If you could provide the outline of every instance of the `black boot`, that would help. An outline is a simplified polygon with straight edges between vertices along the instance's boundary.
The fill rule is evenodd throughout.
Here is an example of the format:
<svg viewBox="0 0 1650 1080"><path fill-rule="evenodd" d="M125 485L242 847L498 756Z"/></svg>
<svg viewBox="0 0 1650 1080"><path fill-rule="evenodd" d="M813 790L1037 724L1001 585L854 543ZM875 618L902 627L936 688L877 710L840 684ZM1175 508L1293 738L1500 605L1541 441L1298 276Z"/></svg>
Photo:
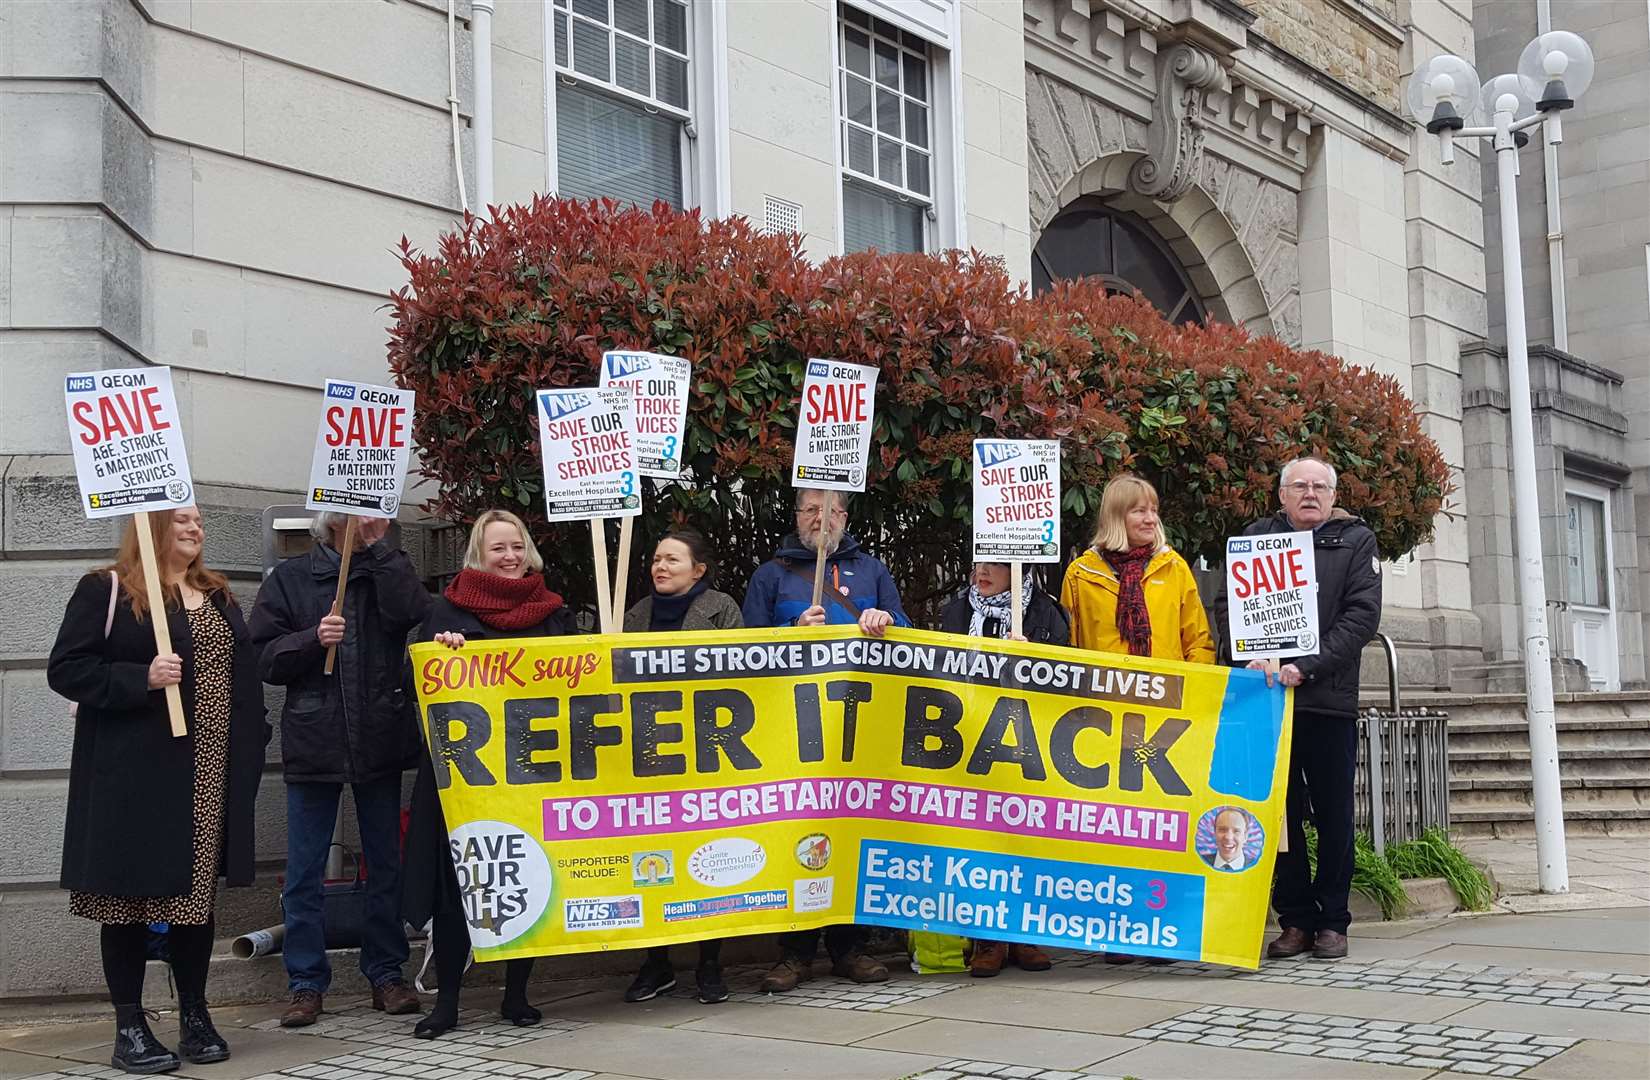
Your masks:
<svg viewBox="0 0 1650 1080"><path fill-rule="evenodd" d="M416 1023L413 1032L415 1038L424 1039L434 1039L459 1026L458 994L456 990L449 992L443 987L428 1015Z"/></svg>
<svg viewBox="0 0 1650 1080"><path fill-rule="evenodd" d="M180 997L179 1021L180 1025L180 1038L178 1052L183 1059L194 1064L209 1064L223 1061L230 1057L229 1047L212 1023L204 998Z"/></svg>
<svg viewBox="0 0 1650 1080"><path fill-rule="evenodd" d="M149 1019L156 1016L144 1010L140 1004L116 1005L117 1027L111 1065L128 1073L149 1074L168 1072L179 1068L181 1063L178 1057L158 1040L149 1026Z"/></svg>

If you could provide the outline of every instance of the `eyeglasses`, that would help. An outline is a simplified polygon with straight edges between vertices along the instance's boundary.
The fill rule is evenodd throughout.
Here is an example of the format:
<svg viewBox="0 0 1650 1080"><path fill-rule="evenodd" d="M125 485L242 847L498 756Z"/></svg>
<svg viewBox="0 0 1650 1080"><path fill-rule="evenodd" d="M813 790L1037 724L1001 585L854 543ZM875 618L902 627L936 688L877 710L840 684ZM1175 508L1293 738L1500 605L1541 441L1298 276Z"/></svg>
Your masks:
<svg viewBox="0 0 1650 1080"><path fill-rule="evenodd" d="M821 507L800 508L796 513L799 518L810 520L819 518L828 513L832 518L845 516L845 512L839 508L832 508L828 511Z"/></svg>
<svg viewBox="0 0 1650 1080"><path fill-rule="evenodd" d="M1283 484L1282 488L1298 496L1309 493L1321 495L1326 494L1335 490L1335 485L1319 481L1311 482L1299 481Z"/></svg>

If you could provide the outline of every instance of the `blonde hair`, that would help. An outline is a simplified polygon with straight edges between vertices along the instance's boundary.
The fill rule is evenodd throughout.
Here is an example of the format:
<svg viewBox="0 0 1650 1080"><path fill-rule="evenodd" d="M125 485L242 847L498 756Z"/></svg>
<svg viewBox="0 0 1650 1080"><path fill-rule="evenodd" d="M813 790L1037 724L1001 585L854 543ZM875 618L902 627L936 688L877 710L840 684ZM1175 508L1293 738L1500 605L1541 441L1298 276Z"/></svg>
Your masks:
<svg viewBox="0 0 1650 1080"><path fill-rule="evenodd" d="M477 519L470 532L464 563L466 569L485 570L484 534L488 525L496 523L505 523L515 527L524 542L526 563L531 573L542 573L544 568L543 559L522 519L509 511L494 509L483 512Z"/></svg>
<svg viewBox="0 0 1650 1080"><path fill-rule="evenodd" d="M1154 487L1141 477L1131 474L1120 474L1107 483L1102 495L1096 532L1090 544L1098 551L1122 552L1130 549L1127 525L1127 513L1145 500L1155 507L1159 505L1159 497ZM1160 520L1156 527L1154 546L1160 550L1167 547L1166 535Z"/></svg>

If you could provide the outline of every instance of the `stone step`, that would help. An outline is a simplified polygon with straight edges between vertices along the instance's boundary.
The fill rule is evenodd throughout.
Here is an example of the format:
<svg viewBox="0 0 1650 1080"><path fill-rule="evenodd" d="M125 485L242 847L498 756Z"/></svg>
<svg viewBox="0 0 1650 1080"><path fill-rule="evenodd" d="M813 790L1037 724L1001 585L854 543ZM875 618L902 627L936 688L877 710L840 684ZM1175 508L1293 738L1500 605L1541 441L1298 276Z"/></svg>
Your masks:
<svg viewBox="0 0 1650 1080"><path fill-rule="evenodd" d="M1644 817L1650 820L1650 788L1594 788L1563 786L1563 808L1565 815L1597 815L1607 817ZM1475 813L1497 813L1504 812L1527 814L1533 813L1533 796L1528 786L1507 786L1495 788L1476 788L1451 791L1451 820L1467 820Z"/></svg>
<svg viewBox="0 0 1650 1080"><path fill-rule="evenodd" d="M1650 784L1650 756L1628 755L1577 757L1561 751L1559 761L1561 778L1565 781L1586 782L1587 786L1642 786ZM1456 781L1509 781L1528 785L1531 781L1531 765L1528 753L1489 757L1472 757L1452 754L1449 759L1452 786ZM1501 755L1507 752L1492 752Z"/></svg>
<svg viewBox="0 0 1650 1080"><path fill-rule="evenodd" d="M1493 838L1529 841L1535 834L1533 818L1529 811L1525 811L1501 815L1479 814L1468 820L1452 821L1450 833L1453 840ZM1608 818L1570 817L1567 813L1565 823L1565 833L1570 838L1591 836L1610 837L1650 838L1650 818Z"/></svg>
<svg viewBox="0 0 1650 1080"><path fill-rule="evenodd" d="M1650 729L1635 727L1578 728L1561 726L1556 733L1560 752L1587 750L1650 753ZM1461 731L1452 725L1447 741L1453 759L1455 753L1488 750L1512 750L1528 752L1528 731L1524 728L1481 728Z"/></svg>
<svg viewBox="0 0 1650 1080"><path fill-rule="evenodd" d="M1453 801L1457 792L1478 791L1530 791L1531 781L1527 771L1521 776L1467 776L1453 775L1449 781ZM1561 790L1628 790L1650 788L1650 777L1640 776L1606 777L1565 775L1561 772Z"/></svg>
<svg viewBox="0 0 1650 1080"><path fill-rule="evenodd" d="M1572 712L1559 713L1555 726L1560 731L1627 730L1650 731L1650 716L1624 715L1613 713L1601 713L1597 715L1578 715ZM1452 714L1447 724L1452 737L1458 733L1528 732L1527 718L1522 712L1506 715L1488 715L1480 714L1457 716Z"/></svg>

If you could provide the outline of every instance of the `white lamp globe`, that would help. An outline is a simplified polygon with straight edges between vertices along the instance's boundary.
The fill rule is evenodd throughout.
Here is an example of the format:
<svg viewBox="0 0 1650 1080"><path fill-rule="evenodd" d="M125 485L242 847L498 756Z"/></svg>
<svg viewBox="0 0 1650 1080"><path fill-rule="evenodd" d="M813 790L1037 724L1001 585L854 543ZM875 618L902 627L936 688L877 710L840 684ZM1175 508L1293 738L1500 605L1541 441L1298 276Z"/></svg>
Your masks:
<svg viewBox="0 0 1650 1080"><path fill-rule="evenodd" d="M1431 133L1447 130L1460 130L1471 120L1479 106L1479 78L1472 65L1460 57L1443 53L1424 62L1411 75L1407 95L1411 115Z"/></svg>
<svg viewBox="0 0 1650 1080"><path fill-rule="evenodd" d="M1545 112L1571 108L1590 85L1595 69L1594 58L1590 48L1580 36L1567 31L1550 31L1531 41L1522 52L1518 66L1518 76L1525 96L1535 103L1536 109Z"/></svg>
<svg viewBox="0 0 1650 1080"><path fill-rule="evenodd" d="M1533 100L1524 93L1522 81L1518 75L1504 74L1495 77L1483 84L1480 95L1481 114L1487 119L1493 119L1503 98L1509 96L1513 98L1512 120L1516 122L1533 115L1536 110Z"/></svg>

